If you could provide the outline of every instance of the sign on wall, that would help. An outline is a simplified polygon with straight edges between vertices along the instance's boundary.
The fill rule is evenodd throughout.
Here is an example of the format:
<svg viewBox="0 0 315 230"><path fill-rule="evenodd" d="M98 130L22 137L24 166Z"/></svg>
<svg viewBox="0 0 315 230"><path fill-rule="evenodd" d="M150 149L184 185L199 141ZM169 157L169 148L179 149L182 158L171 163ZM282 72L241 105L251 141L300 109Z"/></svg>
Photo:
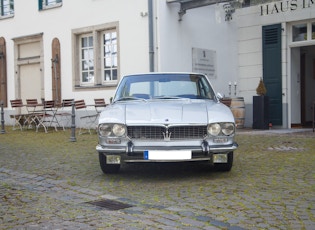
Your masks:
<svg viewBox="0 0 315 230"><path fill-rule="evenodd" d="M212 50L203 49L197 48L192 48L192 71L198 73L202 73L207 75L209 79L213 79L216 78L216 51Z"/></svg>

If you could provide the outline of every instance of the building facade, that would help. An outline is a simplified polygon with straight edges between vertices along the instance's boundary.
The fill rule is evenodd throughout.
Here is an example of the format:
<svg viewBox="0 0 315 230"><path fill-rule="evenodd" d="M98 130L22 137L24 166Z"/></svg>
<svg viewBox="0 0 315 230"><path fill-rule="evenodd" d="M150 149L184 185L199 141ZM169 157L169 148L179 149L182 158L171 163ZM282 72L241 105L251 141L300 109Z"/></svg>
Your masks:
<svg viewBox="0 0 315 230"><path fill-rule="evenodd" d="M18 98L22 99L33 98L60 101L64 99L85 99L87 104L92 104L94 98L104 98L108 103L121 77L127 74L152 71L161 72L199 72L206 73L217 91L228 97L243 97L245 102L245 126L252 127L253 118L253 100L259 80L263 78L266 83L267 93L275 103L270 106L272 114L278 114L273 123L278 126L286 128L296 124L303 124L311 120L311 103L315 98L314 88L315 84L314 70L315 42L314 38L315 9L311 0L276 1L262 4L238 3L226 1L217 2L212 0L203 1L197 0L135 0L127 2L123 0L41 0L35 1L13 0L0 0L0 75L1 79L0 98L5 104L6 123L10 123L9 115L13 110L10 105L10 100ZM276 45L267 40L276 36ZM280 51L280 57L274 54ZM269 57L279 57L274 60Z"/></svg>
<svg viewBox="0 0 315 230"><path fill-rule="evenodd" d="M267 94L270 98L269 113L269 119L274 125L286 128L290 128L296 126L307 126L312 120L312 111L315 98L315 7L314 1L308 0L292 0L290 1L274 1L248 7L238 10L237 14L239 65L240 93L245 99L246 103L246 113L250 116L254 113L252 103L252 99L255 94L255 85L257 86L260 78L263 78L267 89ZM250 117L246 117L246 121L250 121Z"/></svg>

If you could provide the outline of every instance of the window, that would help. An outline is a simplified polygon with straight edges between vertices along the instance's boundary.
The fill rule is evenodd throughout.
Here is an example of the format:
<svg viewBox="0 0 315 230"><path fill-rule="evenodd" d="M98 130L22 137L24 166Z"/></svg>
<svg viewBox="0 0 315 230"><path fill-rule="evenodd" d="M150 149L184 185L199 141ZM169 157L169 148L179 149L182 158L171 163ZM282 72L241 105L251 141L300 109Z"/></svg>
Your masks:
<svg viewBox="0 0 315 230"><path fill-rule="evenodd" d="M299 41L303 41L307 40L307 24L301 24L297 25L293 25L292 36L293 36L292 39L294 42Z"/></svg>
<svg viewBox="0 0 315 230"><path fill-rule="evenodd" d="M0 0L0 6L1 14L0 16L3 17L13 16L14 14L14 0Z"/></svg>
<svg viewBox="0 0 315 230"><path fill-rule="evenodd" d="M105 31L103 35L103 42L104 46L103 48L104 52L103 57L104 61L103 68L104 76L103 81L106 82L113 80L117 80L117 71L118 65L117 61L118 57L117 50L117 33L114 29L113 31Z"/></svg>
<svg viewBox="0 0 315 230"><path fill-rule="evenodd" d="M39 0L39 10L47 9L61 6L62 4L62 0Z"/></svg>
<svg viewBox="0 0 315 230"><path fill-rule="evenodd" d="M118 23L110 23L78 29L73 30L73 40L74 60L73 58L75 88L80 89L80 88L91 87L116 86L119 80L119 46Z"/></svg>
<svg viewBox="0 0 315 230"><path fill-rule="evenodd" d="M81 83L84 84L93 84L94 82L94 57L93 40L93 36L91 35L82 35L80 41L81 39L81 58L81 62L80 60L81 66Z"/></svg>

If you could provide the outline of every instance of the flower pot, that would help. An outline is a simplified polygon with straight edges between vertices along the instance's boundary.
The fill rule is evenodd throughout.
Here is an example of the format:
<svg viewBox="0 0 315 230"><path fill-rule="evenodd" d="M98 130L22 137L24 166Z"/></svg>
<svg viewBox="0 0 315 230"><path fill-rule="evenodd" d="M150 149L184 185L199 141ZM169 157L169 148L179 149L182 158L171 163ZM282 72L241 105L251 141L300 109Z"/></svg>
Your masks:
<svg viewBox="0 0 315 230"><path fill-rule="evenodd" d="M268 129L269 127L269 97L267 96L253 96L253 129Z"/></svg>

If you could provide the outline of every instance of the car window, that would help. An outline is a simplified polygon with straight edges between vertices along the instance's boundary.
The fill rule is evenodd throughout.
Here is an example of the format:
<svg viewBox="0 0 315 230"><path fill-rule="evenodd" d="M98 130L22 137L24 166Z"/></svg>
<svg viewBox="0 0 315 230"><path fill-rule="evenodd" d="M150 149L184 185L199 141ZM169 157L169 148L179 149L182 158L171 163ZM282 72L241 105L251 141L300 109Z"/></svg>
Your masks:
<svg viewBox="0 0 315 230"><path fill-rule="evenodd" d="M115 100L120 100L121 98L128 97L149 99L161 97L175 97L197 99L214 99L214 93L212 88L208 81L204 75L190 74L147 74L143 75L136 75L128 76L123 79L119 85L116 93Z"/></svg>

